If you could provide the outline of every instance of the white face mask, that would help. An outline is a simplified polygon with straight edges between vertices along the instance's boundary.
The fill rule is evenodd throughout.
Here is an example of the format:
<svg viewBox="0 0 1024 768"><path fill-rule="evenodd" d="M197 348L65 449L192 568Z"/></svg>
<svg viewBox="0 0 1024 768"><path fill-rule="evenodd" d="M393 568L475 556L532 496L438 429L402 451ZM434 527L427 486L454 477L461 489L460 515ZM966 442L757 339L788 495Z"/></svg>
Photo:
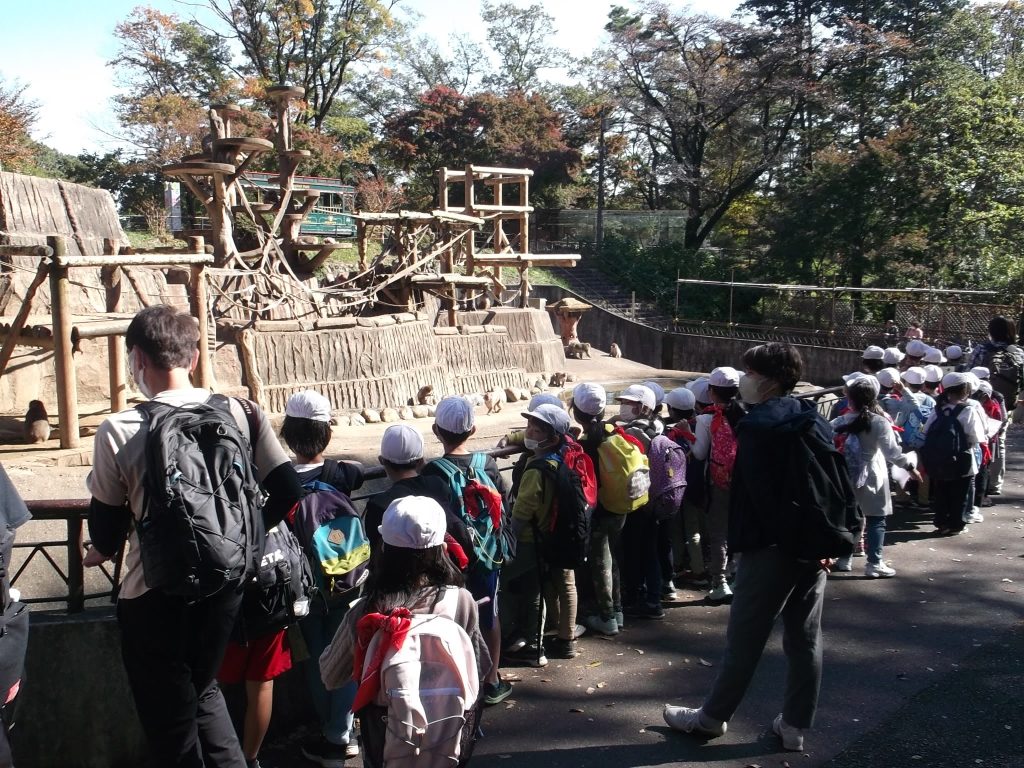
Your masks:
<svg viewBox="0 0 1024 768"><path fill-rule="evenodd" d="M531 438L524 438L524 445L526 449L533 451L539 448L542 442Z"/></svg>
<svg viewBox="0 0 1024 768"><path fill-rule="evenodd" d="M774 390L774 384L758 374L747 373L740 381L739 386L739 395L743 402L752 405L761 403L766 399L770 391Z"/></svg>
<svg viewBox="0 0 1024 768"><path fill-rule="evenodd" d="M141 394L148 399L152 399L155 394L147 385L144 379L145 368L138 364L138 349L133 349L129 356L129 366L130 372Z"/></svg>
<svg viewBox="0 0 1024 768"><path fill-rule="evenodd" d="M621 419L631 421L638 418L638 408L633 404L629 402L623 402L619 404L619 415Z"/></svg>

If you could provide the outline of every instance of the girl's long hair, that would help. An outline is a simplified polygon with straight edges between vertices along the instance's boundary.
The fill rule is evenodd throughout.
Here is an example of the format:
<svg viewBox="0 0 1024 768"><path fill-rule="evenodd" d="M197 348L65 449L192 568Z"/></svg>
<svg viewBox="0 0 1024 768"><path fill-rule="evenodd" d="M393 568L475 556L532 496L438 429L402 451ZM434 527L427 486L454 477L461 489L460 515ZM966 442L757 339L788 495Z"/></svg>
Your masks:
<svg viewBox="0 0 1024 768"><path fill-rule="evenodd" d="M386 614L398 607L411 607L424 590L435 589L439 597L442 589L448 586L463 587L464 581L462 574L454 567L443 546L437 546L424 549L413 549L384 545L375 561L375 567L367 580L364 601L368 611Z"/></svg>
<svg viewBox="0 0 1024 768"><path fill-rule="evenodd" d="M857 416L842 430L851 434L857 434L868 431L871 425L871 413L884 418L885 415L878 402L877 397L870 386L860 386L858 382L854 381L847 387L848 401L852 409L857 411Z"/></svg>

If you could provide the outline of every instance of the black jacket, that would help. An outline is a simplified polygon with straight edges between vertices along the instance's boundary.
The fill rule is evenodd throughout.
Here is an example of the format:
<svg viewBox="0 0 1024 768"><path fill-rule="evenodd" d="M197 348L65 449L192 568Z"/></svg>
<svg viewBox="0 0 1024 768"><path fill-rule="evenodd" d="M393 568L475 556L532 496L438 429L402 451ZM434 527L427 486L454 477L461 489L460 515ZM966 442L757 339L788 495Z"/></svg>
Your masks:
<svg viewBox="0 0 1024 768"><path fill-rule="evenodd" d="M790 397L777 397L752 407L737 423L736 432L737 451L733 473L730 502L729 548L732 553L761 549L777 545L780 515L788 509L791 495L784 486L791 449L787 446L795 445L796 435L811 421L822 438L832 441L832 428L820 415L812 403Z"/></svg>

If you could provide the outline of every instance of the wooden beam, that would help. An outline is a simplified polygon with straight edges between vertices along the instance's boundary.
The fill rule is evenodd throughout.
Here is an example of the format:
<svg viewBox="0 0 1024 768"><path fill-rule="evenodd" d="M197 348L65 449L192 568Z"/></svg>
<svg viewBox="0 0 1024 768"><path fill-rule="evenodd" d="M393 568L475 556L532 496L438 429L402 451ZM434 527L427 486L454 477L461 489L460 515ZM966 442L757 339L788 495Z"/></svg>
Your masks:
<svg viewBox="0 0 1024 768"><path fill-rule="evenodd" d="M60 257L54 256L53 261L56 265L64 268L77 267L86 267L91 268L135 266L172 266L202 264L213 264L213 256L205 253L189 253L179 252L175 254L132 254L101 256L66 256Z"/></svg>
<svg viewBox="0 0 1024 768"><path fill-rule="evenodd" d="M66 256L66 243L63 237L49 236L46 241L53 251L54 264L49 271L54 342L54 356L61 448L77 448L80 443L77 403L77 383L71 340L72 320L68 303L68 267L60 265L62 258Z"/></svg>
<svg viewBox="0 0 1024 768"><path fill-rule="evenodd" d="M37 268L37 272L33 280L28 287L20 309L4 341L3 346L0 350L0 376L2 376L17 344L20 335L31 312L32 303L37 290L49 274L50 266L47 261L41 261Z"/></svg>
<svg viewBox="0 0 1024 768"><path fill-rule="evenodd" d="M484 174L488 174L504 176L531 177L535 174L531 169L523 169L496 167L469 165L466 171L479 175Z"/></svg>

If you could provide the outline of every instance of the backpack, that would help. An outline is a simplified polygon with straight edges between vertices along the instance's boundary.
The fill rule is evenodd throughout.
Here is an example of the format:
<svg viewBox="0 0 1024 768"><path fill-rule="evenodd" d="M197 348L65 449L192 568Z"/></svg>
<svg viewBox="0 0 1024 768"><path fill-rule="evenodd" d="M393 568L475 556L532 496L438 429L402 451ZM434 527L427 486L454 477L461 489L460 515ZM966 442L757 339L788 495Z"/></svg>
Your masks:
<svg viewBox="0 0 1024 768"><path fill-rule="evenodd" d="M903 425L903 443L909 450L919 450L924 443L925 439L924 427L934 408L934 400L929 398L923 402L919 401L913 394L908 394L914 406L908 412L907 418Z"/></svg>
<svg viewBox="0 0 1024 768"><path fill-rule="evenodd" d="M713 414L710 427L711 443L709 457L710 477L713 484L720 489L728 490L731 485L733 468L735 463L736 449L736 440L732 427L725 415L726 405L714 405L709 409Z"/></svg>
<svg viewBox="0 0 1024 768"><path fill-rule="evenodd" d="M665 435L658 435L652 441L648 456L650 464L651 487L650 494L653 513L657 520L667 520L674 516L680 509L687 484L687 459L685 450L677 443Z"/></svg>
<svg viewBox="0 0 1024 768"><path fill-rule="evenodd" d="M863 525L863 516L857 504L853 488L843 455L832 443L819 436L812 419L793 438L785 477L782 486L786 504L778 522L778 545L781 550L800 560L810 561L851 555Z"/></svg>
<svg viewBox="0 0 1024 768"><path fill-rule="evenodd" d="M316 590L314 576L308 559L298 539L282 521L268 532L264 553L258 572L247 584L244 592L241 612L245 638L252 638L275 632L290 625L307 614L310 602Z"/></svg>
<svg viewBox="0 0 1024 768"><path fill-rule="evenodd" d="M3 715L0 729L8 729L14 724L10 713L14 707L4 707L8 695L23 677L29 630L29 612L26 604L18 600L14 600L10 590L10 566L15 536L15 528L10 525L0 524L0 588L2 588L2 616L0 616L0 707Z"/></svg>
<svg viewBox="0 0 1024 768"><path fill-rule="evenodd" d="M837 445L845 461L849 478L854 488L862 487L867 483L868 469L868 463L864 461L862 445L858 435L850 432L844 432L839 435L842 439L837 439Z"/></svg>
<svg viewBox="0 0 1024 768"><path fill-rule="evenodd" d="M650 477L649 461L643 450L641 442L618 426L605 425L604 437L598 447L599 478L598 495L601 506L608 511L617 514L627 514L649 503Z"/></svg>
<svg viewBox="0 0 1024 768"><path fill-rule="evenodd" d="M294 512L294 530L311 564L315 586L331 605L360 586L369 575L370 543L365 533L362 518L347 495L323 480L317 479L304 484L305 493ZM335 462L326 460L320 477L329 477Z"/></svg>
<svg viewBox="0 0 1024 768"><path fill-rule="evenodd" d="M925 440L919 452L920 461L928 475L937 479L961 477L970 471L972 451L958 417L967 406L961 403L949 410L939 409L925 436Z"/></svg>
<svg viewBox="0 0 1024 768"><path fill-rule="evenodd" d="M145 585L194 602L238 586L258 571L266 535L262 518L263 495L257 482L249 440L241 433L226 396L215 394L202 404L179 407L153 400L137 406L143 417L146 433L143 513L137 527ZM239 400L248 418L252 434L256 415L251 402Z"/></svg>
<svg viewBox="0 0 1024 768"><path fill-rule="evenodd" d="M488 571L497 570L513 553L509 537L511 532L504 524L504 503L501 495L486 472L486 454L479 452L472 454L470 468L466 473L456 463L444 458L436 459L432 462L442 474L450 486L457 513L468 529L473 547L474 560L480 567Z"/></svg>
<svg viewBox="0 0 1024 768"><path fill-rule="evenodd" d="M984 354L981 365L990 369L990 381L994 390L1002 394L1006 401L1015 403L1024 382L1024 351L1019 346L1011 344L1006 346L989 345Z"/></svg>
<svg viewBox="0 0 1024 768"><path fill-rule="evenodd" d="M544 562L561 569L572 569L584 565L587 559L589 547L590 524L598 496L596 479L592 461L575 440L567 436L564 444L558 453L536 458L529 465L538 469L554 482L554 501L546 531L541 531L535 526L540 553Z"/></svg>
<svg viewBox="0 0 1024 768"><path fill-rule="evenodd" d="M380 757L380 764L395 768L447 768L469 758L475 736L480 683L475 649L467 633L455 620L460 589L449 587L430 613L413 613L401 607L388 615L368 614L358 621L355 668L359 686L352 711L361 711L367 704L385 708L384 727L380 728L380 717L360 717L370 726L364 730L364 745L368 756Z"/></svg>

